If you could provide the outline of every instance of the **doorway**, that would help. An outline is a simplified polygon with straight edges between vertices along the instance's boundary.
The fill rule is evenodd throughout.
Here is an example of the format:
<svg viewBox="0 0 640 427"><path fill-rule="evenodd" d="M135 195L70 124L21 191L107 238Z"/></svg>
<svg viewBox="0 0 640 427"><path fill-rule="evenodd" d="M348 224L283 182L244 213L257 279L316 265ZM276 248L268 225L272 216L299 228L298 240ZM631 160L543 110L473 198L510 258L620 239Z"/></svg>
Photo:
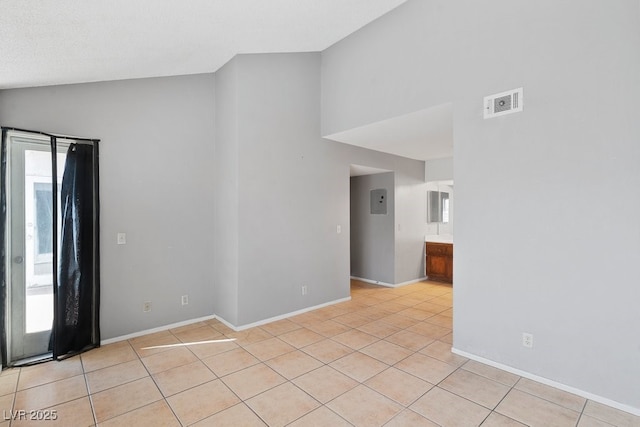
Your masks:
<svg viewBox="0 0 640 427"><path fill-rule="evenodd" d="M0 320L2 364L16 366L53 358L61 358L98 344L97 314L98 288L97 141L55 136L43 133L2 128L0 206Z"/></svg>

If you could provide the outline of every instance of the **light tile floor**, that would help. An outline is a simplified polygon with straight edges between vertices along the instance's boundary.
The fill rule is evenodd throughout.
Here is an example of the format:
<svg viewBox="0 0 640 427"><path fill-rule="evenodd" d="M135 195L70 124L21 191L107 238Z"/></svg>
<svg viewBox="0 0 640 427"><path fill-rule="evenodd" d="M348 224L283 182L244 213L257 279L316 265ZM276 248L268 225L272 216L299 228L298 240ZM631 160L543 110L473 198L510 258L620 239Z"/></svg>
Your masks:
<svg viewBox="0 0 640 427"><path fill-rule="evenodd" d="M352 300L237 333L215 319L104 346L64 361L6 370L0 374L0 426L47 425L76 426L288 426L523 426L640 426L640 418L583 398L452 354L452 286L425 281L392 290L352 281ZM220 339L235 338L234 342L178 346L170 345ZM22 409L25 417L56 415L57 421L22 421Z"/></svg>

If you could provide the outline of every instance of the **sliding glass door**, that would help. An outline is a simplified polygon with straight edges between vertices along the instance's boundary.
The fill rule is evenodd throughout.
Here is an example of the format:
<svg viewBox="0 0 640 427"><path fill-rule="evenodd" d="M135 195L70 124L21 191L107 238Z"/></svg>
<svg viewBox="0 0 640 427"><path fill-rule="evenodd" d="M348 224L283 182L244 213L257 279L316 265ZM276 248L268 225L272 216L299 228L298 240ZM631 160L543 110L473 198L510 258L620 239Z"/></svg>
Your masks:
<svg viewBox="0 0 640 427"><path fill-rule="evenodd" d="M60 226L58 221L54 225L54 218L60 218L60 214L54 216L53 205L59 206L59 190L54 196L50 139L46 138L22 137L14 136L7 147L8 153L7 177L10 190L7 203L9 239L8 250L8 271L10 279L8 291L9 311L9 360L14 361L48 353L53 317L53 241L59 241ZM55 178L59 189L62 178L68 144L58 144L57 153L58 174ZM58 197L58 203L54 203L53 196Z"/></svg>

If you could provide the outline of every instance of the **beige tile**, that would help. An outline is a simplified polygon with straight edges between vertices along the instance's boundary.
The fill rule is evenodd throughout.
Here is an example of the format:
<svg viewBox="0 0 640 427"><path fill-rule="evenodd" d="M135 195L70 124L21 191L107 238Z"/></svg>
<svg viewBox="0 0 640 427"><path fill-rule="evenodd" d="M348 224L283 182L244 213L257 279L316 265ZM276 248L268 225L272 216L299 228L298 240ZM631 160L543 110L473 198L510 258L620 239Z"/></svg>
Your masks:
<svg viewBox="0 0 640 427"><path fill-rule="evenodd" d="M640 426L640 417L631 414L605 405L589 400L584 409L584 414L590 417L621 427Z"/></svg>
<svg viewBox="0 0 640 427"><path fill-rule="evenodd" d="M465 398L490 409L494 409L496 406L509 391L510 387L489 379L465 370L459 369L450 375L443 381L439 385L439 387Z"/></svg>
<svg viewBox="0 0 640 427"><path fill-rule="evenodd" d="M526 378L521 378L515 386L516 389L520 390L557 404L564 407L581 413L586 403L586 399L571 393L566 392L540 383Z"/></svg>
<svg viewBox="0 0 640 427"><path fill-rule="evenodd" d="M260 342L244 346L245 349L262 361L268 360L296 349L294 347L275 337Z"/></svg>
<svg viewBox="0 0 640 427"><path fill-rule="evenodd" d="M100 427L113 427L124 426L147 427L179 427L180 423L165 400L160 400L111 419L100 423Z"/></svg>
<svg viewBox="0 0 640 427"><path fill-rule="evenodd" d="M355 350L358 350L379 340L379 338L360 331L356 329L353 329L348 331L341 334L337 335L332 338L333 340L338 342Z"/></svg>
<svg viewBox="0 0 640 427"><path fill-rule="evenodd" d="M297 348L301 348L307 346L324 339L324 336L305 328L301 328L281 335L280 334L279 339Z"/></svg>
<svg viewBox="0 0 640 427"><path fill-rule="evenodd" d="M61 361L51 361L36 365L22 368L17 386L17 390L23 390L32 387L79 375L83 373L80 357L77 356L72 358Z"/></svg>
<svg viewBox="0 0 640 427"><path fill-rule="evenodd" d="M262 329L274 336L276 336L292 331L301 327L301 326L287 319L283 319L278 321L272 322L265 325L262 325Z"/></svg>
<svg viewBox="0 0 640 427"><path fill-rule="evenodd" d="M155 382L164 396L167 397L215 379L217 377L200 360L189 364L176 367L153 375Z"/></svg>
<svg viewBox="0 0 640 427"><path fill-rule="evenodd" d="M274 387L281 384L287 380L267 366L263 364L258 364L226 376L222 378L225 384L242 399L245 400Z"/></svg>
<svg viewBox="0 0 640 427"><path fill-rule="evenodd" d="M418 309L417 308L409 307L396 313L398 314L421 322L430 317L434 315L433 313Z"/></svg>
<svg viewBox="0 0 640 427"><path fill-rule="evenodd" d="M366 385L389 398L405 406L408 406L433 387L433 385L414 376L392 367L386 370L366 381Z"/></svg>
<svg viewBox="0 0 640 427"><path fill-rule="evenodd" d="M242 331L229 333L225 335L230 338L236 338L236 344L243 346L247 346L247 345L264 341L274 337L269 333L260 327L254 327Z"/></svg>
<svg viewBox="0 0 640 427"><path fill-rule="evenodd" d="M147 335L129 340L130 344L139 357L145 357L171 350L173 347L169 347L175 344L181 344L181 342L172 334L168 331L164 331L148 335Z"/></svg>
<svg viewBox="0 0 640 427"><path fill-rule="evenodd" d="M492 412L485 420L481 425L483 427L526 427L525 425L505 416L495 412Z"/></svg>
<svg viewBox="0 0 640 427"><path fill-rule="evenodd" d="M405 427L409 426L414 427L438 427L438 425L430 421L419 414L409 409L405 409L385 425L385 427Z"/></svg>
<svg viewBox="0 0 640 427"><path fill-rule="evenodd" d="M292 382L305 391L317 400L323 403L327 402L357 386L358 382L334 369L328 366L324 366L315 370L296 378Z"/></svg>
<svg viewBox="0 0 640 427"><path fill-rule="evenodd" d="M425 321L414 325L406 329L406 330L423 336L429 338L436 340L446 335L451 332L451 329L432 324Z"/></svg>
<svg viewBox="0 0 640 427"><path fill-rule="evenodd" d="M203 359L235 349L239 348L239 345L234 341L220 341L218 342L202 344L191 346L189 348L198 358Z"/></svg>
<svg viewBox="0 0 640 427"><path fill-rule="evenodd" d="M220 339L225 338L220 332L209 326L205 324L205 326L190 329L175 333L174 334L181 342L186 343L190 343L207 341Z"/></svg>
<svg viewBox="0 0 640 427"><path fill-rule="evenodd" d="M392 314L380 319L380 321L387 323L396 327L400 329L404 329L411 326L415 325L419 321L397 314Z"/></svg>
<svg viewBox="0 0 640 427"><path fill-rule="evenodd" d="M238 347L237 348L205 358L203 361L217 376L221 377L259 363L261 362L248 352L242 348Z"/></svg>
<svg viewBox="0 0 640 427"><path fill-rule="evenodd" d="M204 419L212 415L239 403L240 401L236 395L220 380L214 380L187 390L167 398L167 401L180 421L185 425L191 424Z"/></svg>
<svg viewBox="0 0 640 427"><path fill-rule="evenodd" d="M298 350L293 352L283 354L266 362L264 362L281 375L290 380L317 368L323 365L321 362L303 352Z"/></svg>
<svg viewBox="0 0 640 427"><path fill-rule="evenodd" d="M24 409L25 410L33 410L47 408L86 396L88 395L84 375L79 375L74 377L68 378L23 390L16 393L15 398L14 410Z"/></svg>
<svg viewBox="0 0 640 427"><path fill-rule="evenodd" d="M450 345L453 345L453 333L450 333L438 339L441 341L447 343Z"/></svg>
<svg viewBox="0 0 640 427"><path fill-rule="evenodd" d="M247 405L270 426L284 426L310 412L320 406L320 403L291 383L289 382L283 384L258 395L246 401Z"/></svg>
<svg viewBox="0 0 640 427"><path fill-rule="evenodd" d="M327 404L327 407L355 426L365 426L370 427L383 425L394 417L398 413L402 411L403 407L389 399L365 386L361 385L336 398Z"/></svg>
<svg viewBox="0 0 640 427"><path fill-rule="evenodd" d="M3 396L12 393L16 392L19 376L19 371L15 371L15 374L9 375L4 375L0 376L0 396Z"/></svg>
<svg viewBox="0 0 640 427"><path fill-rule="evenodd" d="M236 427L240 426L245 427L263 427L267 425L244 403L239 403L229 408L219 412L192 425L194 427Z"/></svg>
<svg viewBox="0 0 640 427"><path fill-rule="evenodd" d="M363 316L353 313L349 313L333 318L332 320L352 328L356 328L370 322L371 320Z"/></svg>
<svg viewBox="0 0 640 427"><path fill-rule="evenodd" d="M404 296L394 300L394 303L402 305L406 307L411 307L415 306L424 302L423 299L417 298L415 298L411 296Z"/></svg>
<svg viewBox="0 0 640 427"><path fill-rule="evenodd" d="M156 401L161 400L162 396L152 379L149 376L141 379L106 390L92 395L92 399L95 415L98 423L144 406Z"/></svg>
<svg viewBox="0 0 640 427"><path fill-rule="evenodd" d="M376 321L368 323L357 328L359 330L373 336L377 337L381 339L399 331L400 329L392 325L381 320L376 320Z"/></svg>
<svg viewBox="0 0 640 427"><path fill-rule="evenodd" d="M477 374L509 386L515 385L520 378L519 376L507 372L472 360L470 360L461 367L464 369Z"/></svg>
<svg viewBox="0 0 640 427"><path fill-rule="evenodd" d="M450 306L438 304L434 304L433 302L427 301L414 306L414 308L429 312L435 315L438 314L444 313L445 311L450 309Z"/></svg>
<svg viewBox="0 0 640 427"><path fill-rule="evenodd" d="M388 368L389 366L371 357L359 352L355 352L346 356L331 363L330 366L348 376L359 382L363 382Z"/></svg>
<svg viewBox="0 0 640 427"><path fill-rule="evenodd" d="M289 424L290 427L324 427L328 426L335 427L350 427L353 425L329 409L325 406L321 406L313 411Z"/></svg>
<svg viewBox="0 0 640 427"><path fill-rule="evenodd" d="M331 320L326 321L318 322L307 325L307 328L326 337L332 337L347 331L351 329L351 328L345 325L335 321Z"/></svg>
<svg viewBox="0 0 640 427"><path fill-rule="evenodd" d="M449 331L451 331L453 327L452 317L444 315L439 314L434 316L433 316L426 319L425 322L431 323L440 327L442 327L448 330Z"/></svg>
<svg viewBox="0 0 640 427"><path fill-rule="evenodd" d="M435 341L424 348L419 352L421 353L445 362L446 363L457 366L460 366L467 362L470 359L451 353L451 344L440 341Z"/></svg>
<svg viewBox="0 0 640 427"><path fill-rule="evenodd" d="M579 421L577 425L577 427L613 427L613 425L589 416L587 415L582 414Z"/></svg>
<svg viewBox="0 0 640 427"><path fill-rule="evenodd" d="M351 348L329 339L325 339L309 346L303 348L302 351L310 355L324 363L330 363L355 351Z"/></svg>
<svg viewBox="0 0 640 427"><path fill-rule="evenodd" d="M360 352L375 358L380 361L389 365L392 365L413 354L412 351L398 345L384 341L378 341L360 350Z"/></svg>
<svg viewBox="0 0 640 427"><path fill-rule="evenodd" d="M413 351L418 351L430 344L435 340L422 335L411 332L407 330L402 330L387 337L385 340L386 341L399 345Z"/></svg>
<svg viewBox="0 0 640 427"><path fill-rule="evenodd" d="M495 410L497 412L532 427L541 426L550 427L575 426L578 420L579 413L565 408L527 393L512 389L502 401Z"/></svg>
<svg viewBox="0 0 640 427"><path fill-rule="evenodd" d="M0 399L0 412L3 414L10 414L11 416L10 412L14 407L14 403L15 395L13 394L7 394L9 395L1 396ZM22 409L20 408L15 408L18 409Z"/></svg>
<svg viewBox="0 0 640 427"><path fill-rule="evenodd" d="M167 351L142 358L141 360L149 372L149 373L153 374L196 361L197 357L188 349L184 347L178 347Z"/></svg>
<svg viewBox="0 0 640 427"><path fill-rule="evenodd" d="M52 426L91 426L95 424L91 404L88 397L84 397L79 399L73 400L60 405L54 406L36 414L27 412L27 419L17 419L12 421L11 425L17 427L31 425L35 426L39 425ZM46 416L47 418L43 420L32 420L28 418L33 415L38 416Z"/></svg>
<svg viewBox="0 0 640 427"><path fill-rule="evenodd" d="M437 384L457 369L456 367L445 363L436 359L416 353L395 365L395 367L433 384Z"/></svg>
<svg viewBox="0 0 640 427"><path fill-rule="evenodd" d="M422 415L432 421L444 427L473 426L479 426L489 414L490 410L446 391L437 387L435 387L426 394L415 402L410 408L414 411Z"/></svg>
<svg viewBox="0 0 640 427"><path fill-rule="evenodd" d="M149 375L146 369L139 359L123 363L94 371L85 374L89 391L92 394L145 377Z"/></svg>
<svg viewBox="0 0 640 427"><path fill-rule="evenodd" d="M127 340L115 343L90 350L80 355L85 373L137 359L137 355Z"/></svg>

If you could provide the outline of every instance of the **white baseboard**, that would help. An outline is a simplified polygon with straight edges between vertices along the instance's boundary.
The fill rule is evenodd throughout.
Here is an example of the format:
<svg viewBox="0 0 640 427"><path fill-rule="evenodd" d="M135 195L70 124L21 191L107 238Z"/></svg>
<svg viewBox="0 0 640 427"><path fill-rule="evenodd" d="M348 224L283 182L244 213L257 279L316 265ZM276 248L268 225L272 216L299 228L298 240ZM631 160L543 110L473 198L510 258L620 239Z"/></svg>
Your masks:
<svg viewBox="0 0 640 427"><path fill-rule="evenodd" d="M259 326L279 320L285 319L291 317L324 307L336 304L342 302L351 301L351 296L347 297L314 306L291 312L255 322L253 323L237 326L232 325L231 323L220 317L216 316L217 320L218 320L230 328L236 331L240 331L248 329L254 327Z"/></svg>
<svg viewBox="0 0 640 427"><path fill-rule="evenodd" d="M519 376L533 380L550 386L588 399L623 411L640 417L640 408L636 408L629 405L623 404L604 397L587 392L549 379L496 362L452 347L451 352L478 362L515 374Z"/></svg>
<svg viewBox="0 0 640 427"><path fill-rule="evenodd" d="M208 315L210 316L199 317L201 318L192 319L158 327L150 329L140 331L125 335L107 339L101 341L101 345L105 345L134 338L149 334L163 331L199 322L214 319L217 317L214 315Z"/></svg>
<svg viewBox="0 0 640 427"><path fill-rule="evenodd" d="M179 322L150 329L144 330L129 334L112 338L101 340L101 345L105 345L134 338L183 326L199 322L213 319L217 319L228 327L235 331L240 331L290 317L335 304L351 300L351 296L317 305L263 320L249 324L239 326L235 326L221 317L215 315L211 315Z"/></svg>
<svg viewBox="0 0 640 427"><path fill-rule="evenodd" d="M392 284L358 277L354 276L349 277L354 280L362 281L363 282L372 284L386 287L395 288L427 280L426 276L424 277L396 284Z"/></svg>

